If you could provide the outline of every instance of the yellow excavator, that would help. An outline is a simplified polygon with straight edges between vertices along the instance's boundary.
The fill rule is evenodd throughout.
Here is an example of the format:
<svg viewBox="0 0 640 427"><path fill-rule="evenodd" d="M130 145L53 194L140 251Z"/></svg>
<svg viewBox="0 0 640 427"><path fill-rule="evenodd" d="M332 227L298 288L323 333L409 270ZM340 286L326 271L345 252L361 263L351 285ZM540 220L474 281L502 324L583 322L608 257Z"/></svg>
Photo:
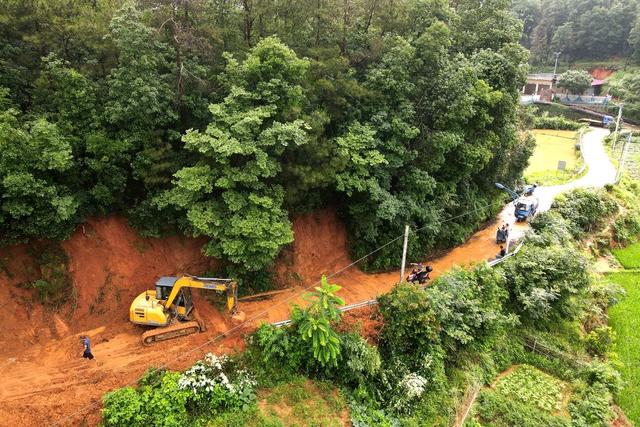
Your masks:
<svg viewBox="0 0 640 427"><path fill-rule="evenodd" d="M192 302L191 288L212 290L217 292L226 294L227 308L234 315L237 310L237 283L230 279L200 277L185 275L180 277L164 276L157 280L155 290L145 291L135 298L130 307L130 319L133 323L146 326L153 326L157 328L145 332L142 336L143 345L150 345L156 342L207 330L206 326L198 316Z"/></svg>

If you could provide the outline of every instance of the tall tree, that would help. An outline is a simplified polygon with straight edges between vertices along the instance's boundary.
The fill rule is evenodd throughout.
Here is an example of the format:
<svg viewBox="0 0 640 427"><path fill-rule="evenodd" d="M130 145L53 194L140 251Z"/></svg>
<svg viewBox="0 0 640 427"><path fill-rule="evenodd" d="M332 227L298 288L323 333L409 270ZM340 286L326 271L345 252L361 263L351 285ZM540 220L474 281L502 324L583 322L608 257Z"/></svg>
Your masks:
<svg viewBox="0 0 640 427"><path fill-rule="evenodd" d="M227 69L223 78L228 94L222 103L210 105L212 121L204 132L195 130L188 132L184 139L186 148L198 154L196 162L175 173L174 188L159 198L160 207L171 203L184 211L192 234L209 236L212 240L203 248L206 254L222 258L249 270L261 269L270 263L281 247L293 240L290 222L283 207L284 191L277 179L282 170L279 160L284 153L307 142L307 124L299 118L304 95L300 85L309 63L301 59L274 37L261 40L241 64L229 55Z"/></svg>

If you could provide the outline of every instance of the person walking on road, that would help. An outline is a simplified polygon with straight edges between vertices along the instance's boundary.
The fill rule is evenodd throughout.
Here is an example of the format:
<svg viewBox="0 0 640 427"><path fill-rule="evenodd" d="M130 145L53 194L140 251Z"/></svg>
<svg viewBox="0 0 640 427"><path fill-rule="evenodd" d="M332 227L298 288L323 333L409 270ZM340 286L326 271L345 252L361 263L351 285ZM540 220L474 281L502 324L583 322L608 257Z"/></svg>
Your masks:
<svg viewBox="0 0 640 427"><path fill-rule="evenodd" d="M94 359L94 357L92 353L91 354L91 349L90 345L91 345L89 338L86 336L81 336L80 338L81 342L83 345L84 349L83 354L83 358L86 358L90 360Z"/></svg>

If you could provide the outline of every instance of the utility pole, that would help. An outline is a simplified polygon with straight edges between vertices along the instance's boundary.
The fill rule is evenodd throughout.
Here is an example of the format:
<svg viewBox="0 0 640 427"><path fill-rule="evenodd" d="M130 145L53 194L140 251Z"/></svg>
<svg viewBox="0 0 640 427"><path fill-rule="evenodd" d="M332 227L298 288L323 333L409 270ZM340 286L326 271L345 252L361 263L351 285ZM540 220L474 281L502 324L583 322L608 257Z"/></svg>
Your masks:
<svg viewBox="0 0 640 427"><path fill-rule="evenodd" d="M559 55L563 52L555 52L555 63L554 67L553 76L552 80L551 89L553 89L553 86L556 81L556 76L558 61Z"/></svg>
<svg viewBox="0 0 640 427"><path fill-rule="evenodd" d="M615 182L617 183L619 181L624 170L624 166L626 159L628 151L628 148L631 143L632 139L632 132L629 132L628 135L627 140L625 141L619 161Z"/></svg>
<svg viewBox="0 0 640 427"><path fill-rule="evenodd" d="M409 229L409 225L405 225L404 238L403 246L402 259L401 269L400 276L400 282L403 282L404 278L406 261L406 257L408 242Z"/></svg>
<svg viewBox="0 0 640 427"><path fill-rule="evenodd" d="M617 141L618 134L620 122L621 120L623 108L622 102L619 106L619 110L617 118L613 141L612 144L612 152L616 153L615 152L615 149Z"/></svg>

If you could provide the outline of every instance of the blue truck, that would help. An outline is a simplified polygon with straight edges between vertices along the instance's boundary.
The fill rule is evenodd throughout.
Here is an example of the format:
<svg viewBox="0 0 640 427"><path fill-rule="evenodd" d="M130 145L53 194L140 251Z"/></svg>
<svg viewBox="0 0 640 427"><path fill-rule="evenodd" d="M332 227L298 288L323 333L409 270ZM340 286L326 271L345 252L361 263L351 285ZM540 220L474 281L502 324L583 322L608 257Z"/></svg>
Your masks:
<svg viewBox="0 0 640 427"><path fill-rule="evenodd" d="M536 214L539 204L538 199L532 195L537 186L528 187L524 192L524 196L500 183L496 183L495 186L500 189L508 193L512 198L515 209L514 214L517 222L524 221L532 217Z"/></svg>
<svg viewBox="0 0 640 427"><path fill-rule="evenodd" d="M539 205L538 199L532 196L521 196L514 202L515 206L515 213L516 221L525 221L536 214Z"/></svg>

